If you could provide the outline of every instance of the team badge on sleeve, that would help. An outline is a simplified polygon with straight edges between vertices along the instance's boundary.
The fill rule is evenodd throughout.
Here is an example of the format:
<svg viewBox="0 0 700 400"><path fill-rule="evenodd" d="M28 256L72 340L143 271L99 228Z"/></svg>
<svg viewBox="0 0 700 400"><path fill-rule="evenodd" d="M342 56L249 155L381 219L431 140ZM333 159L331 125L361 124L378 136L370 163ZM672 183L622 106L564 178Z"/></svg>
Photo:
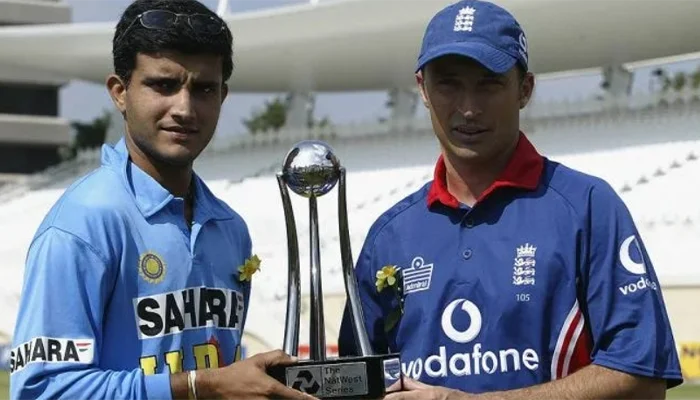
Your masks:
<svg viewBox="0 0 700 400"><path fill-rule="evenodd" d="M65 339L41 337L36 337L22 344L11 350L10 357L10 372L13 373L20 371L30 364L35 363L57 363L64 362L68 363L89 364L93 363L94 351L94 339Z"/></svg>

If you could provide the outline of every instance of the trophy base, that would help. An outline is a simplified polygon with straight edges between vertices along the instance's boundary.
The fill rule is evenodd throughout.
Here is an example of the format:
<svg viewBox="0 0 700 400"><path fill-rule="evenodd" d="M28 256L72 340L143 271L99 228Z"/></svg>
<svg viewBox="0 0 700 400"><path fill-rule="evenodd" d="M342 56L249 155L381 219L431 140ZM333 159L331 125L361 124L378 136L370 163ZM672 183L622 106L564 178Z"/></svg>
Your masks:
<svg viewBox="0 0 700 400"><path fill-rule="evenodd" d="M403 382L399 354L380 355L334 358L323 361L305 360L289 365L269 367L267 372L270 376L289 387L302 391L320 399L380 399L388 393L403 390Z"/></svg>

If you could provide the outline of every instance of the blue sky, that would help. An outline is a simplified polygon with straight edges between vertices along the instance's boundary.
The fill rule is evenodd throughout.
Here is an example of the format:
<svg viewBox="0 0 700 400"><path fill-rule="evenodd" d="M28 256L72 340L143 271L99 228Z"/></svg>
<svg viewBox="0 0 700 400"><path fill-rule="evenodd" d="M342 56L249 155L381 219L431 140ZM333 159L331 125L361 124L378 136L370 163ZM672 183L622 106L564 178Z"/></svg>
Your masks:
<svg viewBox="0 0 700 400"><path fill-rule="evenodd" d="M389 113L384 106L387 96L385 92L362 92L358 93L322 93L316 95L316 117L328 116L335 123L375 120ZM113 106L104 87L96 84L77 81L73 81L62 88L60 96L60 116L72 120L89 120L101 114L104 109L112 109ZM600 74L594 74L580 77L538 81L535 100L573 99L592 96L599 92ZM254 109L262 107L265 100L272 98L272 95L234 93L228 97L223 107L218 134L227 135L242 133L245 129L240 120L250 115ZM73 22L116 22L131 0L62 0L73 7ZM303 2L303 0L229 0L229 12L238 12L263 8L276 7ZM637 72L634 84L634 91L646 91L649 87L649 75L650 67ZM697 62L687 62L669 66L671 70L688 69L696 67ZM216 9L217 0L202 0L210 9ZM419 106L419 113L425 112Z"/></svg>

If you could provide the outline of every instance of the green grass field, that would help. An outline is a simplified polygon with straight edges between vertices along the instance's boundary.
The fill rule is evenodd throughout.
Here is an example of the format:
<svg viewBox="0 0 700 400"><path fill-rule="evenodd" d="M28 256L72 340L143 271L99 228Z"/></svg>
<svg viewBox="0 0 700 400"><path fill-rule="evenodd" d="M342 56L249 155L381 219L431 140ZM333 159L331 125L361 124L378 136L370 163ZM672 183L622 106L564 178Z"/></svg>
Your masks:
<svg viewBox="0 0 700 400"><path fill-rule="evenodd" d="M4 372L0 372L0 400L5 400L9 399L9 374L3 371Z"/></svg>
<svg viewBox="0 0 700 400"><path fill-rule="evenodd" d="M700 399L700 384L684 384L680 386L670 390L667 393L667 399Z"/></svg>
<svg viewBox="0 0 700 400"><path fill-rule="evenodd" d="M694 399L700 399L700 384L694 385L684 384L667 392L667 399L687 400ZM0 400L9 400L9 375L5 372L0 372Z"/></svg>

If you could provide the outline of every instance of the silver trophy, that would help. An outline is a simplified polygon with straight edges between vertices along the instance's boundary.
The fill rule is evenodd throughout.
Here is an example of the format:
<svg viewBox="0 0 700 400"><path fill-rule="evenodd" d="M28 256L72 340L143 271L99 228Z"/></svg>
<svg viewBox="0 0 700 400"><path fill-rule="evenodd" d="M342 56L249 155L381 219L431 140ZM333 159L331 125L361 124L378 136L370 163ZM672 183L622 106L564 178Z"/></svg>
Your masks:
<svg viewBox="0 0 700 400"><path fill-rule="evenodd" d="M346 196L346 174L332 148L322 141L309 140L297 143L287 154L281 172L276 175L283 203L288 241L288 296L283 351L294 356L298 355L300 315L300 264L295 220L288 189L299 195L309 199L310 255L310 358L292 365L271 367L267 373L286 385L313 395L318 398L380 398L390 391L401 389L402 383L399 354L375 355L364 326L362 310L355 277L350 242ZM338 184L339 188L338 195L339 237L342 269L353 329L359 356L329 359L326 353L326 348L320 256L317 198L330 192Z"/></svg>

